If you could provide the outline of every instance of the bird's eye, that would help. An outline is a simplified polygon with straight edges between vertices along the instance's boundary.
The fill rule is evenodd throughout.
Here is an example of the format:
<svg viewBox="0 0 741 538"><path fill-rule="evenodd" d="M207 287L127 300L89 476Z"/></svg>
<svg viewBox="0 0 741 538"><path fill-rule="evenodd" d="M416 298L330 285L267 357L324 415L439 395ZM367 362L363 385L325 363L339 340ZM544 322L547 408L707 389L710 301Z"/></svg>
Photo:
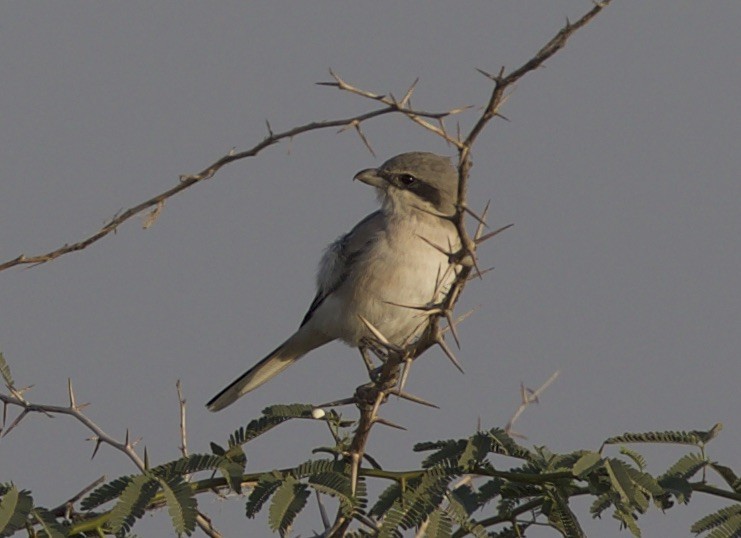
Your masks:
<svg viewBox="0 0 741 538"><path fill-rule="evenodd" d="M405 186L409 186L416 182L416 178L413 176L409 174L402 174L398 176L398 178L400 183Z"/></svg>

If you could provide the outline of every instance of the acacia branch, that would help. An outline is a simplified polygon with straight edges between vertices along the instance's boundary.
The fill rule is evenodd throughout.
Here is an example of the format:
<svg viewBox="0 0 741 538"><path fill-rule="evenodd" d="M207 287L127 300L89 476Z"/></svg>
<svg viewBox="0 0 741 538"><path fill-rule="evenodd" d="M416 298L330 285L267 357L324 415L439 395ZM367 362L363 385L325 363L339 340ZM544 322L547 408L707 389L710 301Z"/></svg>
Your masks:
<svg viewBox="0 0 741 538"><path fill-rule="evenodd" d="M116 215L97 232L77 242L65 245L55 250L42 254L27 256L23 254L0 264L0 271L21 265L34 266L49 262L63 255L84 249L115 231L123 223L151 208L153 208L144 225L145 229L151 226L161 212L165 202L179 193L202 181L212 178L223 167L236 161L255 156L263 150L280 142L308 132L330 128L353 126L357 129L362 122L381 116L393 113L399 113L416 117L443 118L460 110L454 110L443 112L428 112L415 110L395 103L388 103L386 107L347 118L312 122L280 132L273 132L268 123L268 136L248 150L237 152L231 151L196 174L181 175L179 183L173 187Z"/></svg>
<svg viewBox="0 0 741 538"><path fill-rule="evenodd" d="M77 405L74 401L73 393L70 387L70 406L61 406L32 403L26 400L21 396L14 394L9 395L0 393L0 399L7 410L8 405L22 408L22 412L8 428L3 430L3 436L7 435L23 418L32 413L38 413L46 415L64 415L71 416L86 427L93 435L90 440L95 442L93 457L95 456L100 445L106 444L123 453L133 462L140 471L144 471L146 467L145 462L137 453L134 448L138 440L130 440L128 430L125 441L120 441L109 435L91 419L83 414L81 410L87 404ZM10 387L11 393L18 393Z"/></svg>

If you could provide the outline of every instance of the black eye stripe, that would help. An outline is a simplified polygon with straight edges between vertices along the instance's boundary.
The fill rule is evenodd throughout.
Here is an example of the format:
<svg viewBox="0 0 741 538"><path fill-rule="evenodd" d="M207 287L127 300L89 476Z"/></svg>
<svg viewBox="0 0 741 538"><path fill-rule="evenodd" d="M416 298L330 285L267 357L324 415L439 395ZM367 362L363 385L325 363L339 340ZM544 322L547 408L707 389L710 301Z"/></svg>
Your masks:
<svg viewBox="0 0 741 538"><path fill-rule="evenodd" d="M435 187L421 180L414 180L411 185L407 186L407 190L416 194L419 198L430 202L433 206L437 207L441 200L441 194Z"/></svg>
<svg viewBox="0 0 741 538"><path fill-rule="evenodd" d="M412 192L421 199L429 202L436 207L441 203L442 196L439 190L423 180L415 177L411 174L407 173L395 173L386 171L379 174L392 184L402 189Z"/></svg>

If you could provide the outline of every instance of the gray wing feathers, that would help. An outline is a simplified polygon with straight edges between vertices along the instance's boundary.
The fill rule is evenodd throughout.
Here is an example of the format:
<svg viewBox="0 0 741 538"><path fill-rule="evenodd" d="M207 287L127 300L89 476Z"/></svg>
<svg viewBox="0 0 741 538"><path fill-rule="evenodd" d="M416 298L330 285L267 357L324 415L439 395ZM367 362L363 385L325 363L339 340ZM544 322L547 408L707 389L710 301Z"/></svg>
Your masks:
<svg viewBox="0 0 741 538"><path fill-rule="evenodd" d="M306 329L305 324L324 301L326 297L335 291L343 282L362 253L366 251L369 244L376 240L380 231L384 229L384 216L380 210L369 215L355 226L350 232L342 236L328 247L321 260L317 277L317 294L304 318L298 331L276 349L215 396L207 405L209 411L217 411L226 407L248 392L260 386L281 372L311 350L333 339Z"/></svg>
<svg viewBox="0 0 741 538"><path fill-rule="evenodd" d="M302 326L309 320L314 312L322 303L326 297L336 290L339 285L343 282L361 253L365 251L370 242L375 241L378 234L384 227L384 217L380 210L367 216L361 221L349 232L339 238L327 248L320 262L317 274L317 293L302 322Z"/></svg>

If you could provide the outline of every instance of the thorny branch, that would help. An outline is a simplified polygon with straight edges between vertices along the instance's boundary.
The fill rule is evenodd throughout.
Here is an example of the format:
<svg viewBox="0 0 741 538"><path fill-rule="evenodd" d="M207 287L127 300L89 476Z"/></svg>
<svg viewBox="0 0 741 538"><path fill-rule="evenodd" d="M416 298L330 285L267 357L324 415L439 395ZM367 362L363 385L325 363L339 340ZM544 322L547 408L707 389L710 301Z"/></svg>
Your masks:
<svg viewBox="0 0 741 538"><path fill-rule="evenodd" d="M265 149L282 141L308 132L335 127L354 127L361 136L365 144L369 147L359 127L362 122L381 116L393 113L401 113L410 117L439 119L458 112L463 109L456 109L445 112L426 112L409 108L402 104L384 101L385 107L348 118L312 122L280 132L274 132L268 123L268 134L263 140L249 149L239 152L231 151L196 174L181 175L177 185L116 215L98 231L86 238L71 244L66 244L55 250L42 254L28 256L22 254L13 259L0 264L0 271L21 265L34 266L49 262L63 255L85 249L113 232L123 223L151 208L144 222L143 228L149 228L162 212L165 201L196 184L213 177L223 167L236 161L255 156Z"/></svg>
<svg viewBox="0 0 741 538"><path fill-rule="evenodd" d="M66 415L71 416L86 427L93 434L90 440L95 442L92 457L96 455L101 444L106 444L125 454L136 466L141 472L147 468L144 459L139 456L135 449L139 439L130 440L128 429L124 441L118 440L108 434L99 426L81 411L88 404L77 404L71 382L68 382L69 406L60 406L32 403L26 400L21 393L12 386L8 387L10 394L0 393L0 399L3 403L4 407L2 426L0 429L3 437L7 435L27 416L32 413L39 413L51 416L56 415ZM6 428L7 406L21 407L21 412L15 420Z"/></svg>
<svg viewBox="0 0 741 538"><path fill-rule="evenodd" d="M6 377L6 384L9 394L0 392L0 400L3 404L3 414L0 426L0 437L5 437L28 415L34 413L43 414L48 416L61 415L71 416L86 427L93 435L88 439L96 443L92 455L94 459L101 444L106 444L121 452L128 457L141 472L147 471L146 452L144 458L140 457L135 449L140 439L131 440L128 429L124 441L118 440L108 434L97 424L80 411L89 404L77 404L71 381L68 379L68 389L69 405L65 406L31 403L23 395L26 389L16 389ZM70 519L74 504L103 482L106 477L100 477L68 500L49 511L56 517L62 517ZM185 401L182 395L180 383L177 384L180 405L181 451L185 457L187 454L187 445L185 427ZM221 538L219 531L215 529L207 516L199 511L196 517L196 523L206 535L212 538ZM6 427L8 406L21 408L21 413Z"/></svg>

